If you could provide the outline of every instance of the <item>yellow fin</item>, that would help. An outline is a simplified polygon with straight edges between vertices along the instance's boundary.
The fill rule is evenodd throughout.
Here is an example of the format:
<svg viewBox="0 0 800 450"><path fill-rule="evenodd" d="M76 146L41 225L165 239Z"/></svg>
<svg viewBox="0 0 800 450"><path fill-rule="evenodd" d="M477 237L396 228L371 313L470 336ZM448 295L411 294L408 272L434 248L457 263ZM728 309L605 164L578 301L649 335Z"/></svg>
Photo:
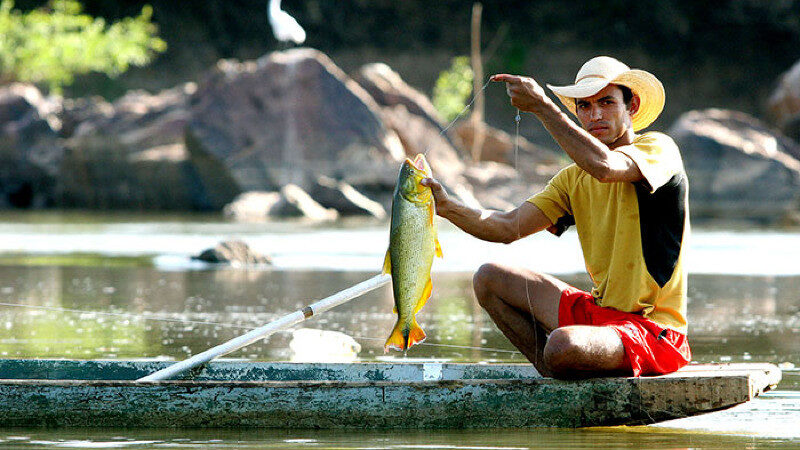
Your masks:
<svg viewBox="0 0 800 450"><path fill-rule="evenodd" d="M429 223L432 227L434 224L434 219L436 214L435 211L435 203L431 198L431 202L429 204Z"/></svg>
<svg viewBox="0 0 800 450"><path fill-rule="evenodd" d="M385 256L385 257L382 270L382 274L390 274L391 272L391 264L390 251L387 249Z"/></svg>
<svg viewBox="0 0 800 450"><path fill-rule="evenodd" d="M424 341L426 337L426 334L416 321L415 319L412 324L411 328L409 332L408 341L407 347L409 348Z"/></svg>
<svg viewBox="0 0 800 450"><path fill-rule="evenodd" d="M440 258L444 257L443 256L441 246L439 240L438 242L438 237L435 236L434 238L435 250L435 255Z"/></svg>
<svg viewBox="0 0 800 450"><path fill-rule="evenodd" d="M430 297L432 292L432 285L431 278L429 277L426 284L422 294L415 307L414 314L419 312Z"/></svg>
<svg viewBox="0 0 800 450"><path fill-rule="evenodd" d="M384 349L384 353L386 353L391 349L399 350L401 351L406 349L406 340L402 333L401 324L399 320L398 320L390 335L385 344Z"/></svg>

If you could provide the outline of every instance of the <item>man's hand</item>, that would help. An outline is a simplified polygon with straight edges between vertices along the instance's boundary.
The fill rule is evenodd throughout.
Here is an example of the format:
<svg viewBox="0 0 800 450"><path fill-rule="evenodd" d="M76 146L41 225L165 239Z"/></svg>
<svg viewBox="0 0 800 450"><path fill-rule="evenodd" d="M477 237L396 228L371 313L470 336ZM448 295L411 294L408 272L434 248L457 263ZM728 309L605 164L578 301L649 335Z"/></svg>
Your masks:
<svg viewBox="0 0 800 450"><path fill-rule="evenodd" d="M524 77L506 74L496 74L489 79L492 81L506 83L506 90L511 99L511 104L515 107L522 111L535 112L550 101L542 87L533 79L529 77Z"/></svg>
<svg viewBox="0 0 800 450"><path fill-rule="evenodd" d="M424 186L430 187L434 198L435 208L437 215L444 217L447 206L450 200L448 194L440 183L433 178L424 178L420 183Z"/></svg>

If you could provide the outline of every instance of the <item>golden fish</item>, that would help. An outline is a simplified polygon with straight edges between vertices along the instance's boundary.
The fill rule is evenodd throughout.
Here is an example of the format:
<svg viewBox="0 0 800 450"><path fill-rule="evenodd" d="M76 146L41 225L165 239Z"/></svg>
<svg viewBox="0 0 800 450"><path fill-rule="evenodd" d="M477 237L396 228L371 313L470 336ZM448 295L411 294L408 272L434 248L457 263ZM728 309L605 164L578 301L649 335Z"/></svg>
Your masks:
<svg viewBox="0 0 800 450"><path fill-rule="evenodd" d="M398 315L397 323L385 344L385 352L389 349L406 350L410 347L423 341L426 336L414 317L422 308L430 296L432 291L431 270L434 255L442 257L441 249L437 236L434 199L430 188L420 184L421 180L432 176L430 167L423 154L418 154L413 161L407 158L401 167L393 197L389 248L386 253L383 273L391 273L395 307L395 311Z"/></svg>

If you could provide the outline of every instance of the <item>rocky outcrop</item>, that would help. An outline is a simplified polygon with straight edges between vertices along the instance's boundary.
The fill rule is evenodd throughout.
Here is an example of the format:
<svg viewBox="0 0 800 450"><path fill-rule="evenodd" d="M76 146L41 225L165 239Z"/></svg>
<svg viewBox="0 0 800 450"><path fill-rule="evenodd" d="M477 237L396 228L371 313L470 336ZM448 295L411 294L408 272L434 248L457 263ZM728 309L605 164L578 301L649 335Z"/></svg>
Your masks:
<svg viewBox="0 0 800 450"><path fill-rule="evenodd" d="M309 193L310 196L323 207L335 210L342 216L371 216L381 220L386 217L386 211L381 204L370 199L345 182L335 180L329 177L321 176L315 182Z"/></svg>
<svg viewBox="0 0 800 450"><path fill-rule="evenodd" d="M481 150L481 161L497 162L509 165L516 169L524 179L532 183L543 183L550 179L559 169L565 165L566 160L551 150L536 145L521 136L513 136L499 129L484 125L485 138ZM474 137L474 125L472 121L466 120L457 124L455 131L466 148L471 148Z"/></svg>
<svg viewBox="0 0 800 450"><path fill-rule="evenodd" d="M45 98L32 86L16 86L0 92L0 206L150 210L221 210L243 221L295 216L324 221L347 215L366 215L384 219L389 209L400 163L407 156L425 153L435 175L451 194L472 206L488 205L502 209L515 205L522 192L551 174L545 154L521 139L521 151L515 159L523 178L513 175L514 168L466 163L460 137L451 129L448 135L428 97L408 85L385 64L367 64L351 79L325 55L309 48L271 53L254 62L221 61L202 80L152 94L135 90L111 103L97 97L64 100ZM495 160L508 159L510 138L492 130L486 145L495 147L485 153Z"/></svg>
<svg viewBox="0 0 800 450"><path fill-rule="evenodd" d="M800 136L793 136L794 131L798 131L795 123L793 127L787 128L790 123L799 121L800 112L800 60L781 76L776 88L770 96L767 102L767 112L771 121L779 127L790 136L796 139Z"/></svg>
<svg viewBox="0 0 800 450"><path fill-rule="evenodd" d="M800 192L800 162L791 154L799 154L796 145L788 139L773 132L761 122L751 116L739 112L715 109L700 111L691 111L680 117L668 132L680 147L690 182L690 206L693 216L703 218L754 219L766 222L774 222L784 219L790 211L797 209Z"/></svg>
<svg viewBox="0 0 800 450"><path fill-rule="evenodd" d="M326 208L318 203L301 188L293 184L288 184L278 192L250 191L237 196L232 202L224 207L223 211L225 215L239 221L261 221L270 219L291 218L300 218L313 221L332 221L338 217L338 212L334 209Z"/></svg>
<svg viewBox="0 0 800 450"><path fill-rule="evenodd" d="M354 77L375 100L380 107L381 115L387 128L397 136L407 157L413 157L419 153L424 153L431 166L435 177L453 194L464 202L475 206L479 205L472 192L472 188L463 176L466 165L461 157L461 141L457 135L445 132L442 121L432 103L426 96L404 82L402 78L387 65L379 63L362 66ZM392 179L392 187L387 192L371 194L381 201L385 208L389 209L391 204L391 192L396 180Z"/></svg>
<svg viewBox="0 0 800 450"><path fill-rule="evenodd" d="M399 74L383 63L373 63L362 66L353 77L372 97L379 105L391 107L401 105L405 107L409 113L423 118L441 131L443 121L429 98L406 83Z"/></svg>
<svg viewBox="0 0 800 450"><path fill-rule="evenodd" d="M232 240L228 241L223 241L213 248L205 250L198 255L191 258L209 263L220 264L227 264L240 266L273 264L270 256L262 255L254 251L244 242L240 240Z"/></svg>
<svg viewBox="0 0 800 450"><path fill-rule="evenodd" d="M230 179L221 165L208 166L208 158L201 152L192 152L185 139L185 129L189 116L189 97L197 88L192 82L154 95L139 91L130 92L113 103L110 110L102 102L95 106L84 103L64 113L65 123L77 122L79 117L86 117L74 126L70 137L65 141L66 151L60 176L60 195L59 202L60 206L106 209L143 209L218 210L240 192L232 182L220 182Z"/></svg>
<svg viewBox="0 0 800 450"><path fill-rule="evenodd" d="M23 208L51 206L57 203L56 186L64 151L56 130L52 125L58 125L52 122L54 111L58 106L54 104L53 100L44 98L39 90L31 85L16 83L0 88L0 208L17 207Z"/></svg>
<svg viewBox="0 0 800 450"><path fill-rule="evenodd" d="M385 129L376 103L359 85L345 75L327 56L313 49L302 48L268 54L257 61L242 62L222 61L199 85L197 92L192 96L187 133L197 145L197 149L218 160L232 176L241 191L265 191L277 190L290 183L308 190L319 175L346 181L357 188L359 184L393 185L397 163L404 154L396 138Z"/></svg>
<svg viewBox="0 0 800 450"><path fill-rule="evenodd" d="M545 181L541 183L531 183L523 178L518 171L506 164L494 162L482 162L472 165L466 169L464 176L468 183L473 189L474 196L481 205L488 208L505 211L515 208L531 196L543 189Z"/></svg>

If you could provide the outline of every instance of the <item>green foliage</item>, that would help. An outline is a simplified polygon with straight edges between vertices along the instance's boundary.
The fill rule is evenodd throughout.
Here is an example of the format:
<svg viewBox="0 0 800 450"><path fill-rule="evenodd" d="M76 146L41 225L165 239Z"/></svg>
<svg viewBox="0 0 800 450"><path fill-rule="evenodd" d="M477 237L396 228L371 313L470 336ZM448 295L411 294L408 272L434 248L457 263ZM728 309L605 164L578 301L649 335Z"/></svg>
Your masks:
<svg viewBox="0 0 800 450"><path fill-rule="evenodd" d="M433 103L438 112L448 121L454 120L465 108L467 100L472 92L474 75L470 65L469 58L465 56L453 58L450 68L440 73L435 84L433 92Z"/></svg>
<svg viewBox="0 0 800 450"><path fill-rule="evenodd" d="M46 84L53 92L61 92L62 87L72 83L76 75L92 72L98 72L113 76L123 73L131 66L143 66L150 62L154 55L166 49L166 43L156 36L156 27L151 21L153 8L144 5L139 16L120 20L109 25L101 18L95 18L82 13L82 5L77 0L52 0L48 7L24 13L14 9L14 0L1 0L0 5L0 80L6 82L14 80Z"/></svg>

